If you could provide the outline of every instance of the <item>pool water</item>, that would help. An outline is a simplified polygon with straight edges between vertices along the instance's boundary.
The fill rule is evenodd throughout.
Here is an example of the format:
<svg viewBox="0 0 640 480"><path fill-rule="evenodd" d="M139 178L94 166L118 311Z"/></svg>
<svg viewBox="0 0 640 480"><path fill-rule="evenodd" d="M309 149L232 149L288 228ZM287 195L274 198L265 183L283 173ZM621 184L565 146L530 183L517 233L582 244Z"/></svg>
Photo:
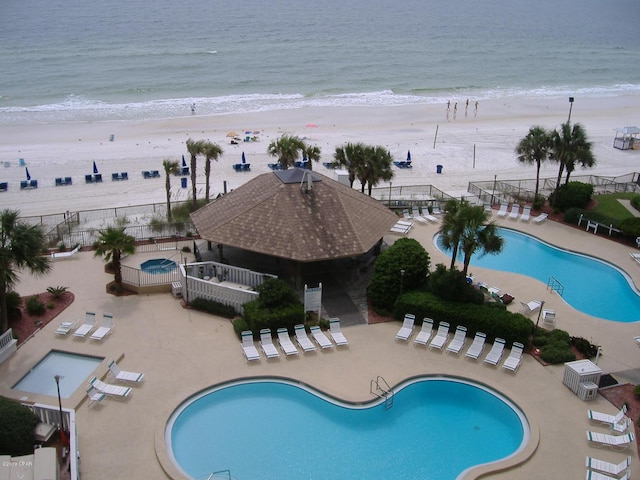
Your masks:
<svg viewBox="0 0 640 480"><path fill-rule="evenodd" d="M173 271L177 268L176 262L168 259L159 258L157 259L151 259L144 262L140 265L140 269L146 273L155 274L160 274L167 273Z"/></svg>
<svg viewBox="0 0 640 480"><path fill-rule="evenodd" d="M57 397L57 387L54 378L55 374L62 376L59 382L61 398L69 398L83 383L87 381L104 358L52 350L35 365L20 381L13 385L12 389L33 393Z"/></svg>
<svg viewBox="0 0 640 480"><path fill-rule="evenodd" d="M498 255L473 255L470 266L517 273L531 277L547 284L552 275L565 287L561 297L574 308L586 314L603 319L620 322L633 322L640 321L640 295L624 272L613 265L596 258L562 249L549 244L528 235L500 227L499 233L504 240L503 250ZM446 255L447 253L440 244L436 235L435 246Z"/></svg>
<svg viewBox="0 0 640 480"><path fill-rule="evenodd" d="M289 382L262 379L216 387L189 400L176 410L168 422L165 437L169 452L178 468L192 478L205 478L214 471L228 470L235 479L288 480L323 478L370 479L375 478L453 480L470 467L507 458L525 446L528 439L528 424L524 416L514 405L488 390L465 381L423 377L396 388L392 408L386 409L384 403L350 404L331 399L314 390Z"/></svg>

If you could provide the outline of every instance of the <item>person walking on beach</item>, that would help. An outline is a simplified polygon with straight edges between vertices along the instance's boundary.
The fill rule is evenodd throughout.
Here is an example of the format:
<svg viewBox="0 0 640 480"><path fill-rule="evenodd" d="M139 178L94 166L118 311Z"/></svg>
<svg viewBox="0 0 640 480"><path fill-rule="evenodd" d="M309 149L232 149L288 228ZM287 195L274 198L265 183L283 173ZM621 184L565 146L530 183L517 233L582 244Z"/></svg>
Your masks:
<svg viewBox="0 0 640 480"><path fill-rule="evenodd" d="M446 117L447 121L449 120L450 108L450 100L448 100L447 103Z"/></svg>
<svg viewBox="0 0 640 480"><path fill-rule="evenodd" d="M454 121L456 119L457 111L457 101L454 105L453 116Z"/></svg>
<svg viewBox="0 0 640 480"><path fill-rule="evenodd" d="M465 105L465 118L467 118L468 108L469 104L469 100L467 97Z"/></svg>
<svg viewBox="0 0 640 480"><path fill-rule="evenodd" d="M191 106L191 111L192 115L195 115L196 105L194 102Z"/></svg>
<svg viewBox="0 0 640 480"><path fill-rule="evenodd" d="M478 101L475 101L474 108L474 119L477 115L477 112L479 103Z"/></svg>

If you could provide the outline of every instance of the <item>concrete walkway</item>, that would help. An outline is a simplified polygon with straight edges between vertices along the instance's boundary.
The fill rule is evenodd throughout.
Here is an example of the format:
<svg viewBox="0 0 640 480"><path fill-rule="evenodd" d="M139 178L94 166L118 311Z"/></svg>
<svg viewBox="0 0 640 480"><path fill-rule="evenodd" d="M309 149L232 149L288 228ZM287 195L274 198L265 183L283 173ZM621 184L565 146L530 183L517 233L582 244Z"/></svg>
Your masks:
<svg viewBox="0 0 640 480"><path fill-rule="evenodd" d="M0 395L56 405L57 400L10 389L51 348L105 357L96 374L101 377L107 374L106 360L115 358L123 369L144 372L145 380L126 401L107 400L97 407L88 408L82 389L62 403L66 408L76 408L82 479L87 480L111 478L181 478L168 459L164 443L164 428L170 413L186 398L207 387L230 379L268 375L284 376L304 381L330 394L352 401L370 400L369 381L381 374L392 386L413 375L430 374L462 376L488 385L503 393L521 407L530 421L535 440L527 448L531 458L518 465L482 478L502 479L585 478L584 460L587 455L618 463L629 453L633 458L632 471L640 472L636 444L623 454L594 448L587 443L585 431L590 429L608 434L607 428L590 425L585 414L588 408L614 414L617 410L601 396L587 404L562 385L564 365L544 367L528 355L516 375L459 357L393 341L399 323L356 324L343 329L350 342L350 347L247 364L242 356L238 340L229 321L183 308L170 294L139 295L119 298L106 294L105 287L112 277L104 273L103 262L84 252L69 259L55 262L52 273L43 279L23 274L17 290L23 295L45 291L48 286L67 285L77 298L58 320L49 324L0 366ZM511 308L517 309L520 301L545 300L545 307L555 309L558 327L603 346L599 366L607 373L636 370L640 365L640 352L632 338L640 333L637 323L620 323L600 320L575 311L542 283L525 276L474 268L474 277L517 297ZM554 244L605 259L623 268L638 286L640 279L640 267L628 257L630 248L583 231L547 221L540 225L499 218L498 224L522 230ZM116 331L102 344L53 335L59 321L82 318L86 310L113 313ZM432 245L438 225L418 225L409 233L427 248L433 265L450 261ZM437 445L425 445L425 452L415 452L417 462L420 454L437 454Z"/></svg>

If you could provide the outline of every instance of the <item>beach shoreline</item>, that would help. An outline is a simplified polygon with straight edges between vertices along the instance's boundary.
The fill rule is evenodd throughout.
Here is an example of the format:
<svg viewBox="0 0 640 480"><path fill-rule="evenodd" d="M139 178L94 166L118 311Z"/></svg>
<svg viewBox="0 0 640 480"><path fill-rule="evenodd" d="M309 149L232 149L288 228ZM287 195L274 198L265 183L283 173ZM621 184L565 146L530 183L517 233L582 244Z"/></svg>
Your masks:
<svg viewBox="0 0 640 480"><path fill-rule="evenodd" d="M11 206L27 216L164 202L166 198L162 163L164 159L190 162L185 143L188 138L217 142L225 151L218 162L213 162L211 173L212 196L222 192L225 184L228 190L236 188L257 175L271 171L266 164L276 162L266 151L269 143L285 133L298 136L321 148L321 159L313 169L332 178L333 173L320 163L331 161L336 147L348 142L382 145L391 152L395 160L404 160L410 150L413 169L394 169L393 185L431 185L451 195L463 196L470 181L491 180L496 176L502 180L534 178L535 168L517 164L514 147L534 124L553 130L567 120L570 106L567 98L544 98L481 100L475 113L475 100L453 97L447 119L447 104L351 107L310 107L253 113L214 115L186 115L180 118L0 126L0 133L5 140L0 147L0 182L9 182L9 191L0 193L4 205ZM574 171L574 177L584 173L605 176L618 176L636 171L640 151L619 151L612 146L616 128L639 124L640 95L620 95L607 97L578 97L571 107L571 121L584 125L598 162L593 169ZM172 200L186 200L191 190L190 179L187 188L181 188L179 179L172 179ZM231 145L226 135L235 130L243 141L247 130L259 140ZM102 184L85 184L85 175L91 174L94 161L103 178ZM38 185L38 189L20 190L20 181L26 179L25 166ZM235 172L231 165L239 163L243 151L251 168L250 172ZM541 177L555 177L558 165L548 162L541 170ZM198 159L197 190L204 189L203 161ZM141 171L159 170L160 179L143 179ZM128 172L129 181L111 181L111 173ZM54 186L57 177L72 177L73 185ZM442 165L442 174L436 174L436 165Z"/></svg>

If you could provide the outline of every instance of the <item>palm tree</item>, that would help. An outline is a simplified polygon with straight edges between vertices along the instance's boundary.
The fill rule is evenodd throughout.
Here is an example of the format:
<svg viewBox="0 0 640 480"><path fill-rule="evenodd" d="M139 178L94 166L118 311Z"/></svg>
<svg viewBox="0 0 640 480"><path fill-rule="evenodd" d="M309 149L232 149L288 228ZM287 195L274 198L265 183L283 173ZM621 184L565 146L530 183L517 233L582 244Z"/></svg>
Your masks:
<svg viewBox="0 0 640 480"><path fill-rule="evenodd" d="M105 262L111 262L114 273L114 278L117 288L121 290L122 282L122 278L121 259L123 254L129 255L135 253L135 238L125 233L124 227L110 227L105 230L100 231L98 239L94 244L95 251L93 256L99 256L104 257Z"/></svg>
<svg viewBox="0 0 640 480"><path fill-rule="evenodd" d="M205 157L205 198L208 203L210 191L210 182L211 160L216 160L222 155L223 151L221 147L218 144L210 142L203 142L202 148L202 152Z"/></svg>
<svg viewBox="0 0 640 480"><path fill-rule="evenodd" d="M163 166L166 178L165 179L166 200L167 206L167 219L170 224L172 220L171 206L170 199L171 186L170 177L172 175L178 174L180 169L180 164L176 161L175 161L166 158L163 162Z"/></svg>
<svg viewBox="0 0 640 480"><path fill-rule="evenodd" d="M353 185L361 169L365 162L366 154L365 156L366 146L361 143L347 143L342 146L335 148L334 159L333 165L346 168L349 176L350 187L353 188Z"/></svg>
<svg viewBox="0 0 640 480"><path fill-rule="evenodd" d="M580 162L583 168L592 167L596 162L595 158L592 151L592 143L588 141L586 132L580 123L572 126L567 122L561 125L560 131L554 131L552 135L551 153L550 158L559 163L559 170L556 185L557 189L560 184L565 168L567 172L565 183L568 183L570 175L575 169L576 162Z"/></svg>
<svg viewBox="0 0 640 480"><path fill-rule="evenodd" d="M7 210L0 211L0 333L4 333L8 328L7 294L18 280L18 272L25 269L35 275L44 275L51 270L51 263L49 257L41 255L46 249L46 240L40 226L27 224L19 219L19 211Z"/></svg>
<svg viewBox="0 0 640 480"><path fill-rule="evenodd" d="M270 155L278 158L278 162L283 170L285 170L292 166L297 158L300 152L304 152L306 145L299 137L284 134L279 138L273 141L268 145L267 152Z"/></svg>
<svg viewBox="0 0 640 480"><path fill-rule="evenodd" d="M460 240L464 227L458 220L458 213L461 207L466 207L470 206L469 202L465 200L459 200L453 199L446 202L443 208L443 215L441 227L438 232L440 235L440 240L444 248L452 251L450 266L450 270L455 269L455 262L457 257L460 244Z"/></svg>
<svg viewBox="0 0 640 480"><path fill-rule="evenodd" d="M310 145L305 142L305 146L303 150L303 154L308 160L306 167L307 169L312 170L312 165L313 161L318 162L320 158L321 148L315 145Z"/></svg>
<svg viewBox="0 0 640 480"><path fill-rule="evenodd" d="M190 173L192 189L192 200L194 210L197 206L196 178L197 155L203 152L203 141L195 141L190 138L186 140L186 145L189 155L190 153Z"/></svg>
<svg viewBox="0 0 640 480"><path fill-rule="evenodd" d="M393 158L388 150L381 146L375 146L366 148L366 159L367 157L365 168L366 173L365 177L368 188L368 195L371 196L372 192L372 188L376 186L381 181L389 181L393 178L394 174L391 167L393 160Z"/></svg>
<svg viewBox="0 0 640 480"><path fill-rule="evenodd" d="M551 143L551 134L540 126L532 126L526 136L522 138L516 147L515 151L518 156L519 163L530 165L535 164L536 168L536 178L534 199L538 199L540 172L541 164L549 158Z"/></svg>

